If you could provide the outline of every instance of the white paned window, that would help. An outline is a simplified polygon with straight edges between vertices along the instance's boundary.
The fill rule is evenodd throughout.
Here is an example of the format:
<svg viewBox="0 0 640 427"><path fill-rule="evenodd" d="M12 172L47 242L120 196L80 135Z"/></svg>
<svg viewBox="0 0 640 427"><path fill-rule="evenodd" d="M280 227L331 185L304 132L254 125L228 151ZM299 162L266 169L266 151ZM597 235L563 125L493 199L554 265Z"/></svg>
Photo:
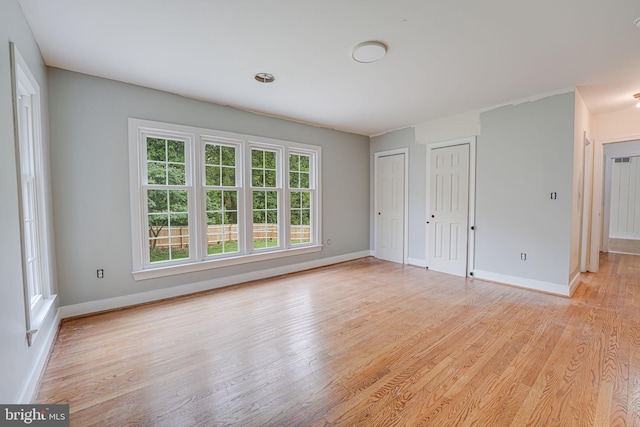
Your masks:
<svg viewBox="0 0 640 427"><path fill-rule="evenodd" d="M12 70L14 79L15 103L15 121L18 129L16 143L19 161L16 163L18 172L21 226L22 262L28 342L32 343L42 322L52 307L55 297L52 293L48 247L47 213L44 196L45 188L43 154L41 134L40 101L40 91L39 86L13 43L12 46Z"/></svg>
<svg viewBox="0 0 640 427"><path fill-rule="evenodd" d="M235 255L243 253L241 224L240 223L243 194L240 177L242 144L204 139L203 143L204 155L204 193L206 216L206 240L207 256L214 257L221 255Z"/></svg>
<svg viewBox="0 0 640 427"><path fill-rule="evenodd" d="M252 204L252 246L254 250L263 250L281 246L281 231L279 218L284 216L281 212L282 187L281 170L282 150L262 147L253 145L251 149L251 182Z"/></svg>
<svg viewBox="0 0 640 427"><path fill-rule="evenodd" d="M290 206L290 223L289 236L292 245L304 245L316 240L315 231L315 224L317 220L316 195L316 182L313 170L315 162L315 153L311 152L297 151L290 151L288 158L289 166L288 187Z"/></svg>
<svg viewBox="0 0 640 427"><path fill-rule="evenodd" d="M145 203L147 210L145 214L148 232L147 241L148 251L145 255L145 264L150 265L155 263L170 262L193 259L190 244L191 229L190 224L190 200L192 196L192 186L189 171L191 165L187 161L189 157L189 137L180 138L179 136L145 134L142 139L145 144L145 154L146 178L143 184Z"/></svg>
<svg viewBox="0 0 640 427"><path fill-rule="evenodd" d="M133 274L137 280L317 251L321 250L320 237L320 147L207 129L129 119Z"/></svg>

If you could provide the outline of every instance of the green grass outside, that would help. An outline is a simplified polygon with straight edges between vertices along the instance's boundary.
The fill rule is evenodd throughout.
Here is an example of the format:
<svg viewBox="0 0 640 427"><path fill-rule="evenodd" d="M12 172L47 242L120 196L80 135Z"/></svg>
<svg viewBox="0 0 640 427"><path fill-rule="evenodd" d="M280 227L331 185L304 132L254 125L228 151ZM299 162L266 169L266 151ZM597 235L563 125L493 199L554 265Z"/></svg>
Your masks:
<svg viewBox="0 0 640 427"><path fill-rule="evenodd" d="M150 260L152 263L155 262L165 261L169 260L169 250L164 248L150 249ZM179 249L172 249L171 254L172 252L173 259L181 259L189 257L189 248L181 248Z"/></svg>
<svg viewBox="0 0 640 427"><path fill-rule="evenodd" d="M211 255L226 253L231 253L238 252L238 241L229 241L224 244L224 253L222 243L212 245L208 247L208 254ZM162 248L150 249L150 259L152 263L156 262L167 261L169 260L169 253L168 249ZM254 249L261 249L267 247L274 247L278 245L277 240L259 240L254 242ZM173 259L177 259L188 258L189 255L188 248L184 248L180 249L173 249L172 252ZM310 242L308 240L291 240L292 245Z"/></svg>

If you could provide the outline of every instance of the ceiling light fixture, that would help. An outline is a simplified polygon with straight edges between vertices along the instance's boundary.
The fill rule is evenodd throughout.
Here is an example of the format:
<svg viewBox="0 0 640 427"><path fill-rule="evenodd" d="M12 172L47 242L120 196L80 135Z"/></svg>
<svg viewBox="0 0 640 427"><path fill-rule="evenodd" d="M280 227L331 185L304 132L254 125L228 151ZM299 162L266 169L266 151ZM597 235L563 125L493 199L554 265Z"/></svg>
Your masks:
<svg viewBox="0 0 640 427"><path fill-rule="evenodd" d="M257 73L254 77L256 81L263 83L272 83L275 79L275 78L272 74L268 73L264 73L260 72L262 73Z"/></svg>
<svg viewBox="0 0 640 427"><path fill-rule="evenodd" d="M387 51L387 47L384 43L376 41L366 41L355 46L353 50L352 56L355 61L362 63L370 63L378 61L384 57Z"/></svg>
<svg viewBox="0 0 640 427"><path fill-rule="evenodd" d="M640 17L636 17L638 18L635 18L633 22L636 27L640 28Z"/></svg>

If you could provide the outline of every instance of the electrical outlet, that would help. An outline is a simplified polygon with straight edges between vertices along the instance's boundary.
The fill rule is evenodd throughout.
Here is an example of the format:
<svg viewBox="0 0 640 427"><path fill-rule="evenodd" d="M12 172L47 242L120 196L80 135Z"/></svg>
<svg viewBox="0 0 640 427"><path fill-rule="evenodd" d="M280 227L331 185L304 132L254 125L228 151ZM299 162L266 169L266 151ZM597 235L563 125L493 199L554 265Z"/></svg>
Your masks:
<svg viewBox="0 0 640 427"><path fill-rule="evenodd" d="M526 253L521 253L521 259L522 261L526 261L527 255Z"/></svg>
<svg viewBox="0 0 640 427"><path fill-rule="evenodd" d="M97 278L100 279L104 278L104 269L98 269L97 272Z"/></svg>

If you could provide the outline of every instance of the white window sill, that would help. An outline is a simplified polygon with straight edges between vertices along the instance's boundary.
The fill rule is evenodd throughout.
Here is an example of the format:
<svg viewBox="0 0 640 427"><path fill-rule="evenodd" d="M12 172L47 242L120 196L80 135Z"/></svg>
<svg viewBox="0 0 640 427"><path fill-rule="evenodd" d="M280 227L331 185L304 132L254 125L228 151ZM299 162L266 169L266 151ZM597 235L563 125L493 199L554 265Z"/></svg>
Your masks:
<svg viewBox="0 0 640 427"><path fill-rule="evenodd" d="M135 281L157 278L180 274L200 271L217 268L248 263L311 253L322 251L322 245L314 245L295 248L258 253L233 257L211 260L207 260L195 263L175 265L137 271L132 272Z"/></svg>
<svg viewBox="0 0 640 427"><path fill-rule="evenodd" d="M33 344L39 335L38 333L43 326L45 321L50 313L53 311L54 305L57 295L50 295L48 298L44 299L37 303L37 304L31 313L31 317L30 322L31 328L29 332L30 336L30 345L34 345Z"/></svg>

